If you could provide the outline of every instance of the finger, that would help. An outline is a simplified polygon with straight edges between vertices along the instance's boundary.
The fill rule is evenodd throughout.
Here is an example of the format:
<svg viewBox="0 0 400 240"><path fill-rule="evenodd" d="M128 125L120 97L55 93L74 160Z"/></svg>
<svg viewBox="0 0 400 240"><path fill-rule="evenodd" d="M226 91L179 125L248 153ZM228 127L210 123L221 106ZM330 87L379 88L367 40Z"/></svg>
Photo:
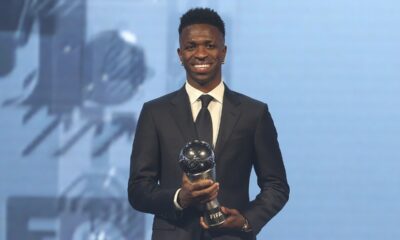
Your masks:
<svg viewBox="0 0 400 240"><path fill-rule="evenodd" d="M192 182L186 174L183 174L182 181L183 183L193 185L197 182ZM200 181L202 181L201 179Z"/></svg>
<svg viewBox="0 0 400 240"><path fill-rule="evenodd" d="M192 198L203 198L206 193L207 195L207 191L211 191L212 190L206 190L207 188L200 188L198 184L195 185L195 184L188 182L184 183L182 186L183 190L184 189L188 192L189 192ZM204 191L205 189L206 191Z"/></svg>
<svg viewBox="0 0 400 240"><path fill-rule="evenodd" d="M213 185L215 184L217 183L215 183L211 180L200 180L193 183L192 184L193 190L202 190L208 188Z"/></svg>
<svg viewBox="0 0 400 240"><path fill-rule="evenodd" d="M209 197L210 198L212 197L210 196L218 195L219 189L219 185L217 184L213 184L212 186L206 189L205 189Z"/></svg>
<svg viewBox="0 0 400 240"><path fill-rule="evenodd" d="M232 209L225 207L221 207L222 212L227 215L236 215L240 214L236 209Z"/></svg>
<svg viewBox="0 0 400 240"><path fill-rule="evenodd" d="M216 192L211 193L211 195L207 198L200 201L202 203L206 203L211 201L217 198L218 194L218 191L214 191Z"/></svg>
<svg viewBox="0 0 400 240"><path fill-rule="evenodd" d="M206 188L199 190L194 190L192 194L193 194L194 197L199 198L208 198L212 195L219 190L219 185L218 183L214 183L214 184Z"/></svg>
<svg viewBox="0 0 400 240"><path fill-rule="evenodd" d="M218 195L218 191L217 191L213 193L212 194L209 198L208 201L211 201L217 198Z"/></svg>
<svg viewBox="0 0 400 240"><path fill-rule="evenodd" d="M224 214L228 215L228 208L221 206L221 210Z"/></svg>
<svg viewBox="0 0 400 240"><path fill-rule="evenodd" d="M222 229L223 228L231 228L232 222L233 222L233 218L230 216L226 216L225 219L224 223L220 225Z"/></svg>
<svg viewBox="0 0 400 240"><path fill-rule="evenodd" d="M184 174L182 178L182 182L184 186L185 185L193 191L203 189L208 187L212 185L214 181L206 179L201 179L194 182L193 182L188 178L186 174Z"/></svg>
<svg viewBox="0 0 400 240"><path fill-rule="evenodd" d="M182 188L186 189L184 190L192 191L192 184L186 175L187 174L183 174L182 179Z"/></svg>
<svg viewBox="0 0 400 240"><path fill-rule="evenodd" d="M225 218L225 221L222 226L224 228L230 228L232 229L237 228L242 226L242 224L239 224L240 220L242 220L238 217L240 216L234 215L230 215Z"/></svg>
<svg viewBox="0 0 400 240"><path fill-rule="evenodd" d="M194 204L199 203L206 203L216 198L218 194L218 186L213 186L208 189L199 191L190 191L191 187L189 186L184 185L181 190L178 196L179 197L182 195L185 199Z"/></svg>
<svg viewBox="0 0 400 240"><path fill-rule="evenodd" d="M182 175L182 182L184 182L189 181L189 180L186 174L184 172Z"/></svg>
<svg viewBox="0 0 400 240"><path fill-rule="evenodd" d="M196 197L202 198L206 197L206 198L213 194L213 193L218 191L219 189L219 188L218 184L214 184L210 186L202 189L194 190L192 192L193 196Z"/></svg>
<svg viewBox="0 0 400 240"><path fill-rule="evenodd" d="M200 225L201 225L203 229L209 229L209 227L205 222L203 217L200 217Z"/></svg>

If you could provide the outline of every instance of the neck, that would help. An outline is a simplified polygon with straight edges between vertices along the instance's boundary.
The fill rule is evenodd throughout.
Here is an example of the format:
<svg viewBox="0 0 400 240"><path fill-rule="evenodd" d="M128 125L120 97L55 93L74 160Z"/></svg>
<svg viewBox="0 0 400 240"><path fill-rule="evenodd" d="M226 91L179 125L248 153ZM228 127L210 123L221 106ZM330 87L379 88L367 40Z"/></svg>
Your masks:
<svg viewBox="0 0 400 240"><path fill-rule="evenodd" d="M219 85L221 81L221 79L218 79L205 84L200 84L194 80L188 79L188 83L193 87L203 92L203 93L207 93L211 91Z"/></svg>

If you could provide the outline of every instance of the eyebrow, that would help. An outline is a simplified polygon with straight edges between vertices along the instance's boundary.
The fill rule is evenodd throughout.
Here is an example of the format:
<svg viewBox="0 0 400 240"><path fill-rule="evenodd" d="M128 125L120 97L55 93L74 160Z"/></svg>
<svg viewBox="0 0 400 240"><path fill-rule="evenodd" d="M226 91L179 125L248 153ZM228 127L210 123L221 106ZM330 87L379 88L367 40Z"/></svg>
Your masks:
<svg viewBox="0 0 400 240"><path fill-rule="evenodd" d="M211 40L207 40L199 41L189 40L185 43L188 44L200 44L198 43L203 44L214 43L217 41Z"/></svg>

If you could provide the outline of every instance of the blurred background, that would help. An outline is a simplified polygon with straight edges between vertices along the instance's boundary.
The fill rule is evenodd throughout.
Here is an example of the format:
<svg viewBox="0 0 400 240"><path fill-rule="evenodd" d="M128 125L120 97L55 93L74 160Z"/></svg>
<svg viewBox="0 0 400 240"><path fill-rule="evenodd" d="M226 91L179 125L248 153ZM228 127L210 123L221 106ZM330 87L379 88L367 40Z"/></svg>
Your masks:
<svg viewBox="0 0 400 240"><path fill-rule="evenodd" d="M172 0L0 0L0 239L15 240L94 240L119 239L150 240L152 216L136 212L128 205L126 192L131 148L138 115L144 102L179 88L184 83L185 75L177 57L179 17L190 7L205 6L217 10L226 22L228 54L224 70L224 80L230 88L268 103L277 128L291 190L290 200L286 206L259 234L259 239L344 240L400 239L400 81L400 2L393 0L379 1L365 0L308 1ZM253 176L250 195L254 197L259 190Z"/></svg>

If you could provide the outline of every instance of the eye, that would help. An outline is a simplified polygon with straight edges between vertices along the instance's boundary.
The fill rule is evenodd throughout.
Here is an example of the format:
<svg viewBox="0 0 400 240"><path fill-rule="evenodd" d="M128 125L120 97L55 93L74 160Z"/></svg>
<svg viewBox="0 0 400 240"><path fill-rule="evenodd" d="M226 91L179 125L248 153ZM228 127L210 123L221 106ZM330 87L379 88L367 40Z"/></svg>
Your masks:
<svg viewBox="0 0 400 240"><path fill-rule="evenodd" d="M185 50L191 51L195 49L195 45L194 44L190 44L190 45L185 46Z"/></svg>
<svg viewBox="0 0 400 240"><path fill-rule="evenodd" d="M210 43L205 46L209 49L214 49L216 47L215 44Z"/></svg>

